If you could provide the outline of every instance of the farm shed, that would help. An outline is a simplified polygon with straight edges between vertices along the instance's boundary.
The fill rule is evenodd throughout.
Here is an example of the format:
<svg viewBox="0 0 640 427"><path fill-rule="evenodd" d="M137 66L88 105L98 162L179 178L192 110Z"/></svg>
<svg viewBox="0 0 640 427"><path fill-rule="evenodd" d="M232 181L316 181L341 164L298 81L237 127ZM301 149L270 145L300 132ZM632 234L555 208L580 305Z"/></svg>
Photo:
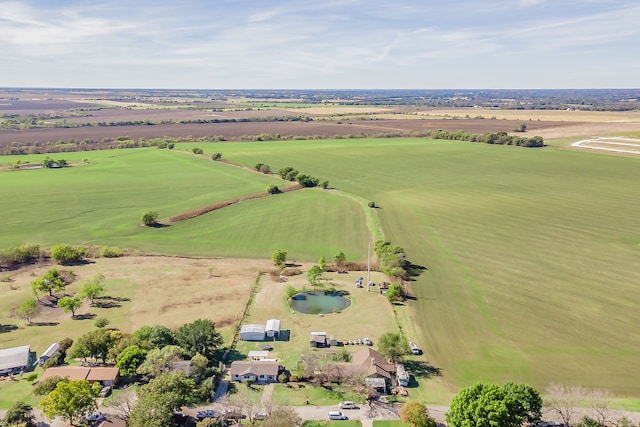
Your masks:
<svg viewBox="0 0 640 427"><path fill-rule="evenodd" d="M266 323L265 328L266 336L272 338L276 338L279 336L280 330L280 325L281 323L279 319L269 319Z"/></svg>
<svg viewBox="0 0 640 427"><path fill-rule="evenodd" d="M310 344L312 347L319 348L326 347L327 345L327 341L326 332L311 332L310 335Z"/></svg>
<svg viewBox="0 0 640 427"><path fill-rule="evenodd" d="M28 345L10 348L0 350L0 375L18 374L22 372L30 370L36 362L36 357L35 352L30 351L30 346Z"/></svg>
<svg viewBox="0 0 640 427"><path fill-rule="evenodd" d="M253 324L242 325L240 332L240 339L244 341L263 341L265 338L265 325Z"/></svg>
<svg viewBox="0 0 640 427"><path fill-rule="evenodd" d="M231 364L230 373L233 381L243 382L247 380L251 380L258 383L276 382L278 374L279 366L278 362L274 361L235 361Z"/></svg>
<svg viewBox="0 0 640 427"><path fill-rule="evenodd" d="M403 364L397 364L395 365L396 369L396 377L399 385L406 387L408 386L410 377Z"/></svg>
<svg viewBox="0 0 640 427"><path fill-rule="evenodd" d="M55 342L55 343L51 344L43 354L39 357L38 362L38 363L42 365L43 364L57 351L59 347L59 343Z"/></svg>

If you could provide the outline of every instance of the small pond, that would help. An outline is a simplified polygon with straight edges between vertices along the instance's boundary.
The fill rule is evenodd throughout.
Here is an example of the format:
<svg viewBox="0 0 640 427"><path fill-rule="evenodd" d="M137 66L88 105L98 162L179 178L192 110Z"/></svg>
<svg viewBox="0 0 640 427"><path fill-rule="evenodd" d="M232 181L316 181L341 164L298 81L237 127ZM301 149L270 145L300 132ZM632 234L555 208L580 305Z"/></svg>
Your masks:
<svg viewBox="0 0 640 427"><path fill-rule="evenodd" d="M298 293L291 298L290 305L292 309L298 312L309 314L325 314L334 312L338 312L343 310L351 305L351 301L338 293L333 293L321 291L316 291L314 292L310 292Z"/></svg>

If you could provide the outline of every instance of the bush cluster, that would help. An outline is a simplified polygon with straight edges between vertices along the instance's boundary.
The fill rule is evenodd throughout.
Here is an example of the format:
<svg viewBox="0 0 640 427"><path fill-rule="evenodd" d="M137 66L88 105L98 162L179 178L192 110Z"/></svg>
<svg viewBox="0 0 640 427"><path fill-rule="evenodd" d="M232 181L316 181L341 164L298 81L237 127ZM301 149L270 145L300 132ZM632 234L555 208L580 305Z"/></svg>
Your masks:
<svg viewBox="0 0 640 427"><path fill-rule="evenodd" d="M320 180L312 176L304 174L300 174L298 170L289 166L282 168L278 171L278 175L283 179L290 181L295 181L304 186L305 187L314 187L320 185L324 188L328 188L329 182L324 180L321 185Z"/></svg>
<svg viewBox="0 0 640 427"><path fill-rule="evenodd" d="M21 244L23 245L8 248L0 251L0 267L4 267L6 268L22 264L26 264L34 262L40 257L40 249L39 245L33 244Z"/></svg>
<svg viewBox="0 0 640 427"><path fill-rule="evenodd" d="M406 254L403 248L396 245L392 245L390 241L384 240L378 240L375 244L375 252L379 261L381 270L388 276L406 279L408 275L407 269L410 263L406 260Z"/></svg>

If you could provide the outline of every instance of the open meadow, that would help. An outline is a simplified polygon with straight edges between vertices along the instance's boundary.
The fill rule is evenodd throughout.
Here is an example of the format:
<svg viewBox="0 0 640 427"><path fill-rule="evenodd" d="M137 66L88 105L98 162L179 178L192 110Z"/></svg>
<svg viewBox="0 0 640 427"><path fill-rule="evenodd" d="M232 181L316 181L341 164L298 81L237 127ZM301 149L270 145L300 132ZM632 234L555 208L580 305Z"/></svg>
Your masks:
<svg viewBox="0 0 640 427"><path fill-rule="evenodd" d="M0 186L4 200L0 230L4 247L29 241L46 245L63 242L138 248L145 251L187 255L269 257L275 249L288 250L290 259L315 262L321 254L330 257L342 249L350 260L365 261L373 225L379 224L385 238L405 248L409 260L428 269L409 285L416 300L409 302L409 313L399 313L430 363L441 370L443 380L451 389L481 381L525 381L542 390L553 381L612 390L618 396L640 398L640 386L634 373L640 361L640 319L637 314L640 276L640 169L638 159L548 148L537 149L421 139L360 139L338 140L208 144L204 143L176 144L174 151L150 149L64 154L67 159L89 157L89 165L60 170L0 172ZM225 159L250 167L261 161L275 170L290 165L303 172L329 181L332 190L307 189L245 202L163 228L148 229L137 226L141 213L156 208L162 217L229 198L261 191L276 179L184 153L197 145L207 153L221 152ZM252 320L261 321L270 313L251 312ZM365 201L375 201L379 209L367 209ZM373 210L377 222L368 218Z"/></svg>

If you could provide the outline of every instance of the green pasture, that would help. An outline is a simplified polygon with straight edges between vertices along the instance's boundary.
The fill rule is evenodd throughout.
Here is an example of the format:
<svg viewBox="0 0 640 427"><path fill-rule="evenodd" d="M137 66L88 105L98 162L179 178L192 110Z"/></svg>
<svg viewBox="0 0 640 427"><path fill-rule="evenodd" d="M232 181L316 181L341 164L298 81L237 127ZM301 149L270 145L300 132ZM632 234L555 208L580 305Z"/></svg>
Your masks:
<svg viewBox="0 0 640 427"><path fill-rule="evenodd" d="M358 140L302 141L226 144L223 149L225 157L248 166L260 161L271 165L272 171L287 165L329 181L332 188L376 202L385 237L405 248L411 261L429 268L411 286L417 299L410 311L417 341L432 364L441 369L444 379L456 387L479 381L524 380L543 390L551 381L610 389L621 396L640 396L640 389L632 373L640 360L640 323L636 302L640 300L640 218L640 159L552 149L531 149L418 139Z"/></svg>
<svg viewBox="0 0 640 427"><path fill-rule="evenodd" d="M288 183L272 177L230 166L188 153L150 148L92 152L52 154L53 159L63 158L80 164L70 168L9 171L0 172L0 185L3 203L0 226L3 247L29 242L49 246L59 243L118 246L168 254L219 255L242 257L270 257L274 249L285 248L294 256L310 258L325 250L328 256L341 250L350 255L361 254L367 238L364 210L351 199L315 190L307 190L293 194L284 194L261 200L248 201L193 220L158 229L139 226L141 214L149 210L157 210L162 218L244 195L264 192L267 185L275 184L284 186ZM45 156L11 156L0 160L38 162ZM347 221L337 221L344 213ZM84 158L89 160L88 164L81 163Z"/></svg>
<svg viewBox="0 0 640 427"><path fill-rule="evenodd" d="M177 144L174 151L150 149L79 153L77 158L88 157L91 165L66 169L0 173L2 203L0 230L3 246L25 242L52 244L61 242L105 244L178 254L268 257L274 249L283 248L299 260L316 261L319 255L344 250L350 258L366 259L367 228L377 223L364 213L373 213L386 238L404 247L410 260L428 269L410 285L416 300L409 305L407 334L423 348L427 360L441 371L442 390L469 385L477 381L525 381L542 390L553 381L609 389L621 397L640 398L640 387L635 374L640 358L640 316L636 313L640 294L640 159L554 149L531 149L423 139L365 139L240 143L208 144ZM330 182L331 191L306 190L245 202L163 229L146 229L136 226L142 211L156 209L164 216L232 197L261 191L275 179L184 153L196 145L208 152L220 151L225 159L251 167L257 162L268 163L274 171L286 165ZM380 208L370 211L362 201L375 201Z"/></svg>

